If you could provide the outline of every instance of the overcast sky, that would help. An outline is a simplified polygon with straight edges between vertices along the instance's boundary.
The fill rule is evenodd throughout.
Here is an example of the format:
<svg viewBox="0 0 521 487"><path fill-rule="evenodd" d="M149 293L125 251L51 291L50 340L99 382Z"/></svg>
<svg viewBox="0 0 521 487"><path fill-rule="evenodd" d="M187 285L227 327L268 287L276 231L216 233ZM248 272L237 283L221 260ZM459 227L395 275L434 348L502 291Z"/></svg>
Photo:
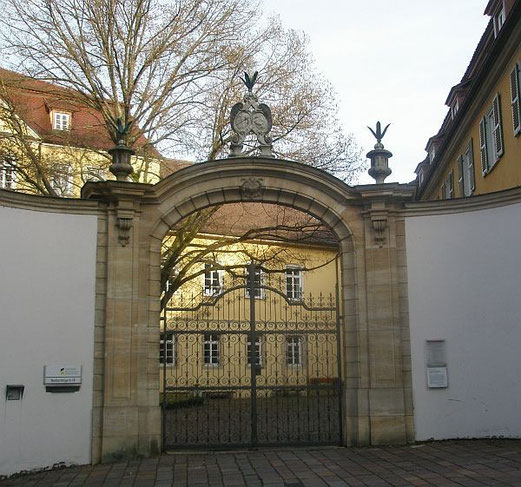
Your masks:
<svg viewBox="0 0 521 487"><path fill-rule="evenodd" d="M451 87L460 81L488 21L483 12L487 2L483 0L376 0L372 1L336 0L264 0L265 14L276 13L280 16L285 26L304 31L309 35L311 49L318 67L332 83L339 96L340 104L340 117L347 131L354 134L365 155L376 143L366 126L375 126L377 120L391 125L383 141L385 147L395 155L389 160L393 172L386 181L408 182L415 178L414 168L426 155L424 149L428 138L437 132L446 113L445 101ZM375 182L365 173L360 179L360 183Z"/></svg>

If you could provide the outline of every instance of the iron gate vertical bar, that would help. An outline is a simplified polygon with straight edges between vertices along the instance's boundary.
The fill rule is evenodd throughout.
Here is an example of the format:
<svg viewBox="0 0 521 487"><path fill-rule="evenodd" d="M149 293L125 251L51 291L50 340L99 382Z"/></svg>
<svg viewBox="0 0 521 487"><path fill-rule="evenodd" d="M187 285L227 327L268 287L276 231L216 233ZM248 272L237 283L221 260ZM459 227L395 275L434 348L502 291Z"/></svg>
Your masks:
<svg viewBox="0 0 521 487"><path fill-rule="evenodd" d="M163 380L162 415L162 447L165 451L166 439L166 405L167 397L166 362L166 340L167 318L166 305L163 311L163 329L162 333L163 343ZM161 346L161 339L160 341L160 348ZM161 349L160 354L161 356Z"/></svg>
<svg viewBox="0 0 521 487"><path fill-rule="evenodd" d="M336 274L335 297L336 330L337 350L337 386L338 404L339 426L339 445L343 444L343 433L342 390L343 390L342 383L342 366L343 362L341 352L342 354L342 346L340 310L340 300L339 277L339 258L337 254L335 263L336 265Z"/></svg>
<svg viewBox="0 0 521 487"><path fill-rule="evenodd" d="M249 279L250 316L250 331L249 335L250 341L250 349L249 354L251 378L251 442L252 446L256 446L258 442L257 421L257 398L256 375L257 368L254 349L256 336L255 335L255 293L256 289L255 284L255 263L252 261L248 267ZM259 278L259 285L261 285L260 280L260 275Z"/></svg>

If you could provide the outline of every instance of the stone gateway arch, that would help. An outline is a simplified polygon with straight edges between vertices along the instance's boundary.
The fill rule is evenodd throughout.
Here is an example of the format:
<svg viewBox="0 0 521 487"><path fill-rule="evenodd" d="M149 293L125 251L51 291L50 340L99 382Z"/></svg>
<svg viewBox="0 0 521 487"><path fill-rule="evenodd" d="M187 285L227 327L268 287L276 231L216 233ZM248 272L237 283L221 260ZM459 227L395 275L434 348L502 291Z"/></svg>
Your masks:
<svg viewBox="0 0 521 487"><path fill-rule="evenodd" d="M327 173L299 163L260 157L239 157L193 165L173 174L155 185L114 181L86 184L82 191L82 198L98 203L97 269L92 462L107 461L139 455L149 455L161 450L161 413L159 403L158 347L159 343L161 243L168 231L178 222L195 211L219 204L253 201L287 206L314 216L330 228L338 239L341 258L341 280L340 287L342 338L343 431L345 445L369 445L405 443L414 440L405 244L405 218L400 212L413 195L414 187L401 184L369 185L350 187Z"/></svg>

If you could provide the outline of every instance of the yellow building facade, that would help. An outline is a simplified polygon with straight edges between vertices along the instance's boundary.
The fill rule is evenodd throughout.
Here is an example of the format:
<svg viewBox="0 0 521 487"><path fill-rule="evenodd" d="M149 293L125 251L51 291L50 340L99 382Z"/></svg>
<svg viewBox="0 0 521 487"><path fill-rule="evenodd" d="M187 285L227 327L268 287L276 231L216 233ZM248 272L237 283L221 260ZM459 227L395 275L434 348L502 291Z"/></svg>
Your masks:
<svg viewBox="0 0 521 487"><path fill-rule="evenodd" d="M336 340L319 339L312 331L336 330L337 249L333 246L302 246L273 242L259 241L224 246L212 257L223 269L215 269L213 264L199 263L193 271L195 277L184 284L175 292L164 311L161 326L162 334L160 365L168 377L183 377L183 381L195 387L199 377L206 383L219 382L219 378L226 378L227 382L248 382L252 358L261 369L259 378L278 375L287 385L334 380L338 377L336 358ZM260 267L255 270L254 310L257 338L252 352L249 334L251 330L251 308L248 269L252 255L257 257ZM215 243L218 236L207 235L197 238L187 252Z"/></svg>
<svg viewBox="0 0 521 487"><path fill-rule="evenodd" d="M91 108L83 104L68 91L49 83L38 81L4 69L0 69L0 188L35 194L46 194L63 197L79 197L81 188L86 182L105 180L110 176L108 169L113 160L107 151L114 145L109 136L101 115ZM142 137L137 143L138 153L132 160L135 172L134 179L140 182L155 183L160 179L161 157L153 147L142 151L147 141Z"/></svg>
<svg viewBox="0 0 521 487"><path fill-rule="evenodd" d="M521 85L521 2L499 1L489 2L486 12L491 19L460 84L452 88L447 100L449 112L438 134L430 139L427 145L428 157L417 166L418 197L425 200L458 198L500 191L521 185L521 134L520 120L521 116L519 96Z"/></svg>

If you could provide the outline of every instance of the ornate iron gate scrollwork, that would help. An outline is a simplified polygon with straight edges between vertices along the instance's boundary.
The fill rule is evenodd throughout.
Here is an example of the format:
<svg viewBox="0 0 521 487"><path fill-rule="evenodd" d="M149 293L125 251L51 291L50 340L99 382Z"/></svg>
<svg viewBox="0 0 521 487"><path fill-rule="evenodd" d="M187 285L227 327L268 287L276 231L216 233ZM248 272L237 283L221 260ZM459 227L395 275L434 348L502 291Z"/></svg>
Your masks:
<svg viewBox="0 0 521 487"><path fill-rule="evenodd" d="M161 330L163 449L182 448L214 448L246 446L342 444L340 334L336 301L333 296L303 299L291 299L279 289L255 276L256 268L251 264L248 277L217 295L180 298L175 307L166 307L162 317Z"/></svg>

